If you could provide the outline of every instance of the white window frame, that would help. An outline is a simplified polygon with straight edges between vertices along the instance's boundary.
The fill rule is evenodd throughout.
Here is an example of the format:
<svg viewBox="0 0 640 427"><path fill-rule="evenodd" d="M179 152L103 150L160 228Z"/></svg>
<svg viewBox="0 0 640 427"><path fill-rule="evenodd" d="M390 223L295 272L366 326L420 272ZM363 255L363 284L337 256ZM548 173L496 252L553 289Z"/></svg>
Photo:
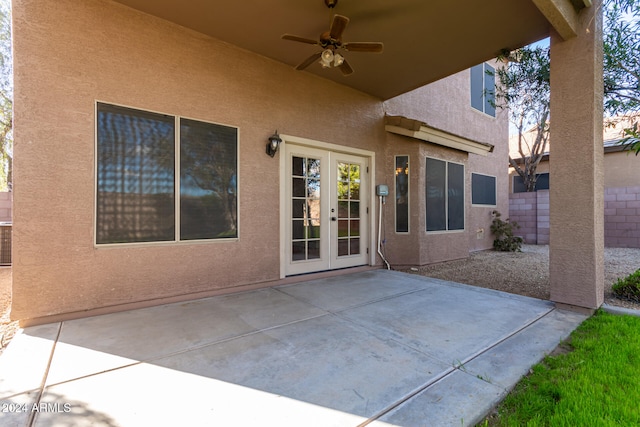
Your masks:
<svg viewBox="0 0 640 427"><path fill-rule="evenodd" d="M93 220L93 240L94 248L126 247L135 246L160 246L233 242L239 240L241 231L240 222L240 146L241 136L239 127L213 121L167 113L149 109L114 103L109 101L95 100L94 105L94 197ZM98 103L156 114L174 117L174 152L175 156L174 165L174 205L175 211L174 240L139 242L107 243L97 243L98 179ZM237 135L236 144L236 237L225 238L180 240L180 174L180 119L191 120L209 124L228 127L236 129Z"/></svg>
<svg viewBox="0 0 640 427"><path fill-rule="evenodd" d="M443 162L445 163L445 222L446 230L427 230L428 225L426 221L426 215L428 207L425 194L425 211L424 215L425 219L425 230L427 234L459 233L462 233L466 231L467 222L466 217L466 195L463 195L463 210L462 214L463 218L463 229L448 230L449 210L448 179L449 171L449 163L461 165L463 169L462 173L463 177L463 192L465 188L466 178L466 168L464 163L446 160L440 158L429 156L425 156L425 175L426 173L426 159L431 159ZM425 188L426 186L426 174L425 176Z"/></svg>

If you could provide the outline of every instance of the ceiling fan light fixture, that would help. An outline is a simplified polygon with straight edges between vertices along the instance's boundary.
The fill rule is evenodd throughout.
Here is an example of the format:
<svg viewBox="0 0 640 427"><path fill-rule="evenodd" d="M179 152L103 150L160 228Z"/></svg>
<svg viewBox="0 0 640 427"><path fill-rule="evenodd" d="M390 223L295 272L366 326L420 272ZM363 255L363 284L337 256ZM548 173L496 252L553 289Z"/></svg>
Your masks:
<svg viewBox="0 0 640 427"><path fill-rule="evenodd" d="M325 49L322 53L320 60L321 65L325 68L327 68L331 67L331 64L334 59L334 54L332 50L330 49Z"/></svg>
<svg viewBox="0 0 640 427"><path fill-rule="evenodd" d="M380 42L351 42L349 43L343 42L342 35L350 21L348 17L336 14L332 14L331 24L329 30L322 33L317 40L285 33L282 37L283 39L320 47L322 51L317 51L294 68L297 70L304 70L312 64L317 62L324 68L339 68L343 75L347 76L353 73L353 70L345 58L335 51L342 49L349 51L368 53L381 53L384 45ZM324 0L326 6L330 9L334 8L339 0Z"/></svg>

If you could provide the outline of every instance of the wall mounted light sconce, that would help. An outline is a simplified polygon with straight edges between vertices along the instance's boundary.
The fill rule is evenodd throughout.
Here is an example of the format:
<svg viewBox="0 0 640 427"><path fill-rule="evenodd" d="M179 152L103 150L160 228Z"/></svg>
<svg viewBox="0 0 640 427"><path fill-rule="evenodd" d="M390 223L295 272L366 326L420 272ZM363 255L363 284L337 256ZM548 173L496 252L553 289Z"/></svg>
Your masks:
<svg viewBox="0 0 640 427"><path fill-rule="evenodd" d="M282 141L276 129L275 133L268 138L269 141L266 146L266 152L270 157L274 157L274 156L278 150L279 147L282 142Z"/></svg>

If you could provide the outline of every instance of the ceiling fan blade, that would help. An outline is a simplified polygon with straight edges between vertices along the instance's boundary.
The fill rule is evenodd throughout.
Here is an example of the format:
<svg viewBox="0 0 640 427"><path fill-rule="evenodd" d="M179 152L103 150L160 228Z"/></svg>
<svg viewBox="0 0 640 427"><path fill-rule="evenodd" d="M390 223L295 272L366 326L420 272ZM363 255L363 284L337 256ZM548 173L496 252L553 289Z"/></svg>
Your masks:
<svg viewBox="0 0 640 427"><path fill-rule="evenodd" d="M377 42L354 42L350 43L345 43L342 47L348 51L356 52L379 53L383 51L384 47L383 43Z"/></svg>
<svg viewBox="0 0 640 427"><path fill-rule="evenodd" d="M304 43L308 44L317 45L319 44L317 40L313 40L308 38L298 36L289 34L283 34L281 38L285 40L287 40Z"/></svg>
<svg viewBox="0 0 640 427"><path fill-rule="evenodd" d="M341 40L342 34L346 27L349 22L349 18L345 16L335 14L329 32L330 38L336 40Z"/></svg>
<svg viewBox="0 0 640 427"><path fill-rule="evenodd" d="M339 68L344 76L347 76L353 73L353 70L349 64L346 59L345 59L339 67Z"/></svg>
<svg viewBox="0 0 640 427"><path fill-rule="evenodd" d="M321 58L322 52L319 52L312 55L296 67L296 70L303 70L316 61Z"/></svg>

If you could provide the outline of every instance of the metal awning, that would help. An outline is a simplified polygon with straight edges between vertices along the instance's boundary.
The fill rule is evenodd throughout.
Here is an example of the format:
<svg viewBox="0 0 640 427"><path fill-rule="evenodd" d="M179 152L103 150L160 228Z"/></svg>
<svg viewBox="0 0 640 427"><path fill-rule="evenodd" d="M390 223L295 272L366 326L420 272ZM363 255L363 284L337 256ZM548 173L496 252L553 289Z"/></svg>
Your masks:
<svg viewBox="0 0 640 427"><path fill-rule="evenodd" d="M484 156L493 151L494 146L492 144L476 141L432 127L421 121L400 116L387 116L385 118L385 130L389 132L417 139L450 148Z"/></svg>

